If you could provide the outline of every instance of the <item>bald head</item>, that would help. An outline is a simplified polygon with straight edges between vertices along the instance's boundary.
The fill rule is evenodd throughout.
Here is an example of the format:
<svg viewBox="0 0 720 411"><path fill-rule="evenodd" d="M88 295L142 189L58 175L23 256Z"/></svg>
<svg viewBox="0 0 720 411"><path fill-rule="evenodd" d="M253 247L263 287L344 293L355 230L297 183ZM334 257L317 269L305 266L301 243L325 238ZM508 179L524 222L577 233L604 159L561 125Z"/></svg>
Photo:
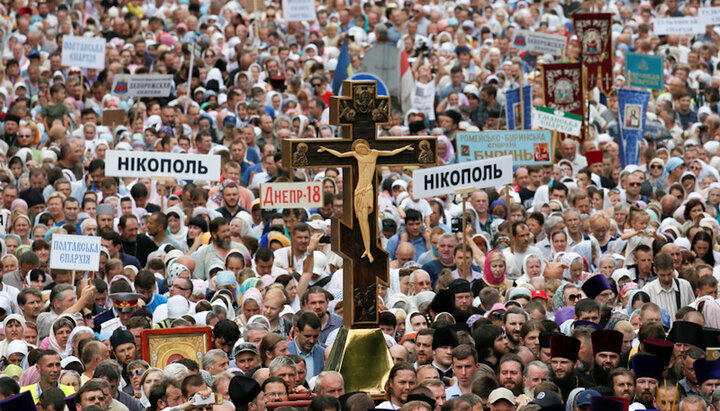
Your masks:
<svg viewBox="0 0 720 411"><path fill-rule="evenodd" d="M396 364L404 362L408 362L408 352L406 348L402 345L396 345L389 348L390 353L393 360L394 364Z"/></svg>
<svg viewBox="0 0 720 411"><path fill-rule="evenodd" d="M662 212L664 216L668 216L672 215L679 205L679 201L677 197L667 194L661 200L661 204Z"/></svg>
<svg viewBox="0 0 720 411"><path fill-rule="evenodd" d="M414 246L408 242L403 242L398 245L396 252L396 258L398 261L398 267L403 267L406 263L414 260L415 252Z"/></svg>

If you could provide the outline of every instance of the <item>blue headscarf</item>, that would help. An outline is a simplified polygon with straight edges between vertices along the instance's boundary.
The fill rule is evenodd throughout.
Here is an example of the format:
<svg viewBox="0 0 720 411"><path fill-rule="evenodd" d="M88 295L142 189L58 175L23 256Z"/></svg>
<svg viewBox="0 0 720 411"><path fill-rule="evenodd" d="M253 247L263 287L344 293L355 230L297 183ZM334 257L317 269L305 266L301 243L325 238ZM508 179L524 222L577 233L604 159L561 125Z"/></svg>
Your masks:
<svg viewBox="0 0 720 411"><path fill-rule="evenodd" d="M665 168L663 172L663 178L667 178L672 171L678 167L685 164L684 163L684 162L681 158L677 157L673 157L668 160L668 161L665 166Z"/></svg>

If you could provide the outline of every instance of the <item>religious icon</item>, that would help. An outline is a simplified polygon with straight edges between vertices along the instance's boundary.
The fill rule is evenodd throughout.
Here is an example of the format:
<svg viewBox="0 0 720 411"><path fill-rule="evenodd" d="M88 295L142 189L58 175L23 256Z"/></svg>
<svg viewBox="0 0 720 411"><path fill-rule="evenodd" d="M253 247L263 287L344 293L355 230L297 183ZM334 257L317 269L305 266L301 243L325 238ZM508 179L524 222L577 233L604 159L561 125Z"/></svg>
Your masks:
<svg viewBox="0 0 720 411"><path fill-rule="evenodd" d="M293 167L306 167L308 164L307 154L308 148L307 144L301 143L297 145L297 151L293 155Z"/></svg>
<svg viewBox="0 0 720 411"><path fill-rule="evenodd" d="M469 145L461 145L460 147L461 155L464 156L469 156L470 154L470 149Z"/></svg>
<svg viewBox="0 0 720 411"><path fill-rule="evenodd" d="M369 218L374 209L375 193L373 185L373 180L375 175L376 161L379 156L392 156L406 150L413 151L414 149L410 144L397 149L388 151L381 151L370 148L369 143L364 139L358 139L352 143L352 151L343 153L324 147L319 147L318 152L327 152L339 158L354 157L358 163L358 182L354 192L354 209L362 235L365 250L361 257L368 257L370 263L374 261L371 251L371 244Z"/></svg>
<svg viewBox="0 0 720 411"><path fill-rule="evenodd" d="M419 145L421 152L419 155L418 159L420 163L435 163L434 153L430 149L430 143L426 140L424 140L419 143Z"/></svg>
<svg viewBox="0 0 720 411"><path fill-rule="evenodd" d="M555 92L556 96L555 102L558 104L568 104L573 102L574 91L572 82L564 78L557 81L556 86Z"/></svg>
<svg viewBox="0 0 720 411"><path fill-rule="evenodd" d="M184 358L191 359L198 362L202 362L202 358L206 352L212 349L212 331L211 327L180 327L176 328L172 328L145 330L141 334L141 345L142 359L148 362L151 367L155 367L162 368L176 360Z"/></svg>
<svg viewBox="0 0 720 411"><path fill-rule="evenodd" d="M642 106L634 104L625 105L624 119L625 129L629 129L638 130L641 128L641 114Z"/></svg>
<svg viewBox="0 0 720 411"><path fill-rule="evenodd" d="M599 53L602 44L602 40L600 34L597 30L592 29L587 31L583 39L583 54L595 54Z"/></svg>
<svg viewBox="0 0 720 411"><path fill-rule="evenodd" d="M534 153L534 160L540 162L547 162L550 160L549 155L548 143L533 143Z"/></svg>
<svg viewBox="0 0 720 411"><path fill-rule="evenodd" d="M522 125L521 122L522 118L520 102L513 104L513 116L514 128L515 130L522 129Z"/></svg>
<svg viewBox="0 0 720 411"><path fill-rule="evenodd" d="M358 86L356 89L357 98L354 100L354 104L357 110L361 113L370 113L374 105L374 97L373 88L369 86Z"/></svg>

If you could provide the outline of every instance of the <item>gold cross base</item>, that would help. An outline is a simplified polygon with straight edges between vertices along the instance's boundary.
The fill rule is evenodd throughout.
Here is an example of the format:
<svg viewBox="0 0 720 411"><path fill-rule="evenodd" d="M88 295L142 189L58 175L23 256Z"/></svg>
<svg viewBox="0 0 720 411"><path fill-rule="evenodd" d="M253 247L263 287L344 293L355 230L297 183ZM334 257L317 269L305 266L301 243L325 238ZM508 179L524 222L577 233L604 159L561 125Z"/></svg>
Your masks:
<svg viewBox="0 0 720 411"><path fill-rule="evenodd" d="M337 371L343 376L345 392L364 391L371 395L382 394L390 372L393 366L393 361L388 349L382 331L378 329L349 329L342 327L339 331L325 366L325 371Z"/></svg>

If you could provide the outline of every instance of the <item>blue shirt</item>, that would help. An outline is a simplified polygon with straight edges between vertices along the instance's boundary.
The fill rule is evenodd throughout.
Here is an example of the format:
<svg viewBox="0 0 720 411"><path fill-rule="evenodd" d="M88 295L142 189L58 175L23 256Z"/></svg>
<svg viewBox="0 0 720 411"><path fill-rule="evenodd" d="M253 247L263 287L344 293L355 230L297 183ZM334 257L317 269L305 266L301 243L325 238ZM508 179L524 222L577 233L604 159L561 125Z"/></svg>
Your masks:
<svg viewBox="0 0 720 411"><path fill-rule="evenodd" d="M146 307L151 313L154 313L155 309L159 306L167 303L167 298L159 294L155 293L151 301Z"/></svg>
<svg viewBox="0 0 720 411"><path fill-rule="evenodd" d="M417 239L413 240L408 237L408 242L414 246L415 250L415 254L413 260L417 261L421 254L425 253L427 250L427 246L425 240L421 235ZM391 260L396 260L395 254L397 247L399 243L399 232L391 237L388 241L386 245L386 250L389 255Z"/></svg>

